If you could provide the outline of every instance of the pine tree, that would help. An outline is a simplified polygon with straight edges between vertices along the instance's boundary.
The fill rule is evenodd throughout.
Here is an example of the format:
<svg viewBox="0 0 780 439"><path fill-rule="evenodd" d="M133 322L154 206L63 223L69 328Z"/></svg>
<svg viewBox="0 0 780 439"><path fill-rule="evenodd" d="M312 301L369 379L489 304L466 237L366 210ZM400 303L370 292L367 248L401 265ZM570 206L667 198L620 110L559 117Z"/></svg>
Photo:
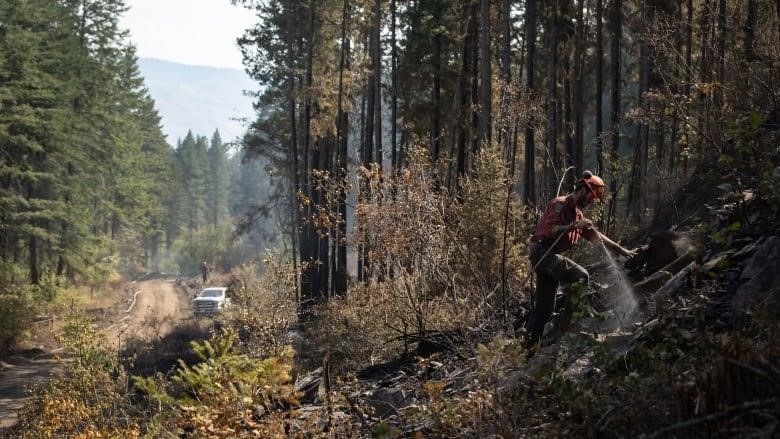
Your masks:
<svg viewBox="0 0 780 439"><path fill-rule="evenodd" d="M208 172L206 180L207 188L207 195L209 218L211 226L215 229L225 220L227 213L227 204L226 206L229 179L227 172L227 158L226 151L218 130L213 134L208 152Z"/></svg>

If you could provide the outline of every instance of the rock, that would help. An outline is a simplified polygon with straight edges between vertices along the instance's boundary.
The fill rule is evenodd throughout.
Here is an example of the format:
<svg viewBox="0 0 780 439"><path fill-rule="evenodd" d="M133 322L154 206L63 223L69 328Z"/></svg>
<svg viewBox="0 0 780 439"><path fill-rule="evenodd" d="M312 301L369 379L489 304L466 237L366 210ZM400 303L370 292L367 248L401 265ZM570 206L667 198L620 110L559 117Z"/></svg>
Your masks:
<svg viewBox="0 0 780 439"><path fill-rule="evenodd" d="M405 390L399 387L387 389L383 388L373 392L364 399L364 402L373 409L373 416L377 418L385 418L397 414L400 409L412 403L412 398Z"/></svg>
<svg viewBox="0 0 780 439"><path fill-rule="evenodd" d="M748 244L743 247L733 255L733 259L741 259L746 257L755 252L758 246L761 241L754 241Z"/></svg>
<svg viewBox="0 0 780 439"><path fill-rule="evenodd" d="M744 282L737 290L734 297L734 304L736 309L739 310L755 302L761 297L773 289L778 287L778 278L777 274L780 270L780 238L773 236L756 242L756 250L752 257L746 262L739 277Z"/></svg>

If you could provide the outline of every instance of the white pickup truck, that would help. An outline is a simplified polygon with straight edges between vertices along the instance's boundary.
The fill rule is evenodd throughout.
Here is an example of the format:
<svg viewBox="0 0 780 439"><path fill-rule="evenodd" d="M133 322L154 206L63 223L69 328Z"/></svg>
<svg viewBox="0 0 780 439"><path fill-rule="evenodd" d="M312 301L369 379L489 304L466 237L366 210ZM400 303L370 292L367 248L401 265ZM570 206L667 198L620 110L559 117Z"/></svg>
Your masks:
<svg viewBox="0 0 780 439"><path fill-rule="evenodd" d="M230 299L227 295L228 287L208 287L203 289L193 301L193 307L196 316L209 315L218 314L226 308L230 306Z"/></svg>

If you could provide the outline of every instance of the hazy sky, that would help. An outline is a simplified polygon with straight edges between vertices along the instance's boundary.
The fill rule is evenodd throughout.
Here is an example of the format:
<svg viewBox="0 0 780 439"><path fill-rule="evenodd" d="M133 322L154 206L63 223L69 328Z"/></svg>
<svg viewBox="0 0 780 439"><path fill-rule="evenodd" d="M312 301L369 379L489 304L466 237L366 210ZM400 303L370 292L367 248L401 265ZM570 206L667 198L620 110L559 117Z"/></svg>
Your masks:
<svg viewBox="0 0 780 439"><path fill-rule="evenodd" d="M243 69L240 53L235 40L256 20L251 12L239 6L232 6L229 0L127 0L126 5L130 8L124 15L120 25L130 31L130 39L137 48L138 57L163 59L186 64Z"/></svg>

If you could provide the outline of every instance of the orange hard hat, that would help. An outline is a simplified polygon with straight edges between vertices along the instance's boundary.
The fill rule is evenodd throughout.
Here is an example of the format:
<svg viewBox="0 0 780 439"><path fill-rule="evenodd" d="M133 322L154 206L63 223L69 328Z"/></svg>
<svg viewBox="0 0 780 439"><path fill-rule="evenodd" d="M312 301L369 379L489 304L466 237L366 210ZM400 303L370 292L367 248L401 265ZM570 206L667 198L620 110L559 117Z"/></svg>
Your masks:
<svg viewBox="0 0 780 439"><path fill-rule="evenodd" d="M594 175L589 171L585 170L578 186L583 187L581 186L587 187L595 198L603 201L605 194L606 190L606 186L603 180L598 176Z"/></svg>

